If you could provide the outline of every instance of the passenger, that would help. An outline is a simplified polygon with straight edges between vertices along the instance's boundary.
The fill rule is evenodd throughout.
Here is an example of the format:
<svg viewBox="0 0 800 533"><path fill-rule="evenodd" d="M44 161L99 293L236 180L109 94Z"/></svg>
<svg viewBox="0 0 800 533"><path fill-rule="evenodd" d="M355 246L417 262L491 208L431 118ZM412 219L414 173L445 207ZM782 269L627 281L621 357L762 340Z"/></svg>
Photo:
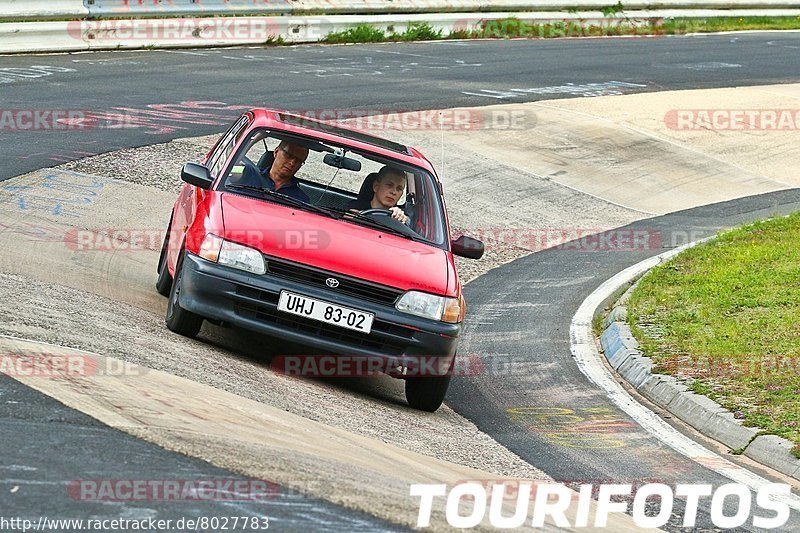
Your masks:
<svg viewBox="0 0 800 533"><path fill-rule="evenodd" d="M269 169L260 169L251 163L245 161L241 179L235 184L244 184L262 187L310 204L310 198L299 186L299 182L295 176L296 173L305 162L309 153L308 148L282 140L273 152L274 158Z"/></svg>
<svg viewBox="0 0 800 533"><path fill-rule="evenodd" d="M372 184L373 195L371 199L365 198L356 199L347 206L351 209L361 211L369 209L386 209L390 211L392 218L404 224L409 223L409 218L397 204L402 197L406 187L407 178L405 172L389 166L385 166L381 168Z"/></svg>

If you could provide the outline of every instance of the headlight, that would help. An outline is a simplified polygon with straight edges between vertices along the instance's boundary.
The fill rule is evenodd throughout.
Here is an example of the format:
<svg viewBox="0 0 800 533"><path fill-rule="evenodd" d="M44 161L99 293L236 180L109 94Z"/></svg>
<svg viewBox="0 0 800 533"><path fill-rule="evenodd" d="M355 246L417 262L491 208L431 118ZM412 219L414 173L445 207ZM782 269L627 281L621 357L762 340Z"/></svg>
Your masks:
<svg viewBox="0 0 800 533"><path fill-rule="evenodd" d="M395 307L399 311L427 318L453 323L462 322L466 311L463 298L460 296L457 298L449 298L416 291L408 291L400 298Z"/></svg>
<svg viewBox="0 0 800 533"><path fill-rule="evenodd" d="M203 258L213 262L256 274L264 274L266 271L266 266L262 255L258 250L222 239L212 234L207 234L203 242L199 254Z"/></svg>

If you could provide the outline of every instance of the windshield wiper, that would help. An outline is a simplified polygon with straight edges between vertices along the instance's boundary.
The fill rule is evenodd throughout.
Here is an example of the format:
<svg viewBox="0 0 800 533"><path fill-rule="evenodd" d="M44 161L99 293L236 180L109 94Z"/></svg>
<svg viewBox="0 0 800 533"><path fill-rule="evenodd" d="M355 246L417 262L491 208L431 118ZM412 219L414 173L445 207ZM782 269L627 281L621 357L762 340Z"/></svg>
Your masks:
<svg viewBox="0 0 800 533"><path fill-rule="evenodd" d="M335 211L342 214L342 220L347 220L348 217L364 223L378 229L413 240L419 240L415 236L405 232L395 227L384 224L380 220L361 213L357 211L343 210L334 208ZM409 227L408 232L414 232Z"/></svg>
<svg viewBox="0 0 800 533"><path fill-rule="evenodd" d="M241 184L226 184L225 187L235 189L252 190L258 192L287 204L306 210L312 211L333 218L340 218L339 214L328 209L310 204L287 195L260 186Z"/></svg>

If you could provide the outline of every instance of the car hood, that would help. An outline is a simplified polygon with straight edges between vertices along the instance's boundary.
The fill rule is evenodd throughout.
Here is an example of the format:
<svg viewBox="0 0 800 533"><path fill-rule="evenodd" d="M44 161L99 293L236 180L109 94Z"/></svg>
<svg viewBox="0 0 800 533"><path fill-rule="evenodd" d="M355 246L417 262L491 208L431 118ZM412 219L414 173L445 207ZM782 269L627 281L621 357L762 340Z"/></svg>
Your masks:
<svg viewBox="0 0 800 533"><path fill-rule="evenodd" d="M404 290L419 290L445 295L453 295L455 276L454 265L447 252L439 248L349 222L337 220L292 207L231 193L222 193L222 202L225 239L256 248L265 254L325 270Z"/></svg>

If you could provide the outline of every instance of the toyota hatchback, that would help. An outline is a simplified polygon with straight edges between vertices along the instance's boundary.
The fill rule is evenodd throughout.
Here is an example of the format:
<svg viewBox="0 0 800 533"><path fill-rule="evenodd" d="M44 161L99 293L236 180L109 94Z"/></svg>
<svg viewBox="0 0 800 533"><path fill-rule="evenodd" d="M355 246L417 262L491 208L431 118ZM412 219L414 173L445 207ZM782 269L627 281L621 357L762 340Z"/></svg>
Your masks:
<svg viewBox="0 0 800 533"><path fill-rule="evenodd" d="M452 255L480 259L484 244L465 235L451 241L441 185L430 162L414 148L362 132L270 109L254 109L243 114L208 153L202 164L187 163L182 170L183 186L173 208L158 265L157 291L169 298L166 320L168 329L189 337L197 335L204 320L244 328L312 348L315 354L378 361L381 371L404 380L407 401L414 408L434 412L443 402L452 373L466 308Z"/></svg>

